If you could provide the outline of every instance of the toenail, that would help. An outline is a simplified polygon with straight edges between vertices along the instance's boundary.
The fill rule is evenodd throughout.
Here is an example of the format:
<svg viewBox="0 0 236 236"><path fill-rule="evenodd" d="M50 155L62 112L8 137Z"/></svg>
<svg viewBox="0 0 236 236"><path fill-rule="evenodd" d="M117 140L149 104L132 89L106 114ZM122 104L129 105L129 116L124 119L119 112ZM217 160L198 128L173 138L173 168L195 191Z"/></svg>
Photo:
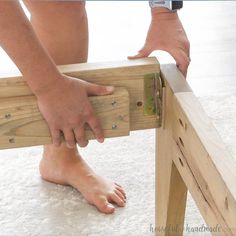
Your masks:
<svg viewBox="0 0 236 236"><path fill-rule="evenodd" d="M106 205L110 208L116 208L111 204Z"/></svg>
<svg viewBox="0 0 236 236"><path fill-rule="evenodd" d="M101 143L105 142L104 141L104 138L98 138L98 142Z"/></svg>

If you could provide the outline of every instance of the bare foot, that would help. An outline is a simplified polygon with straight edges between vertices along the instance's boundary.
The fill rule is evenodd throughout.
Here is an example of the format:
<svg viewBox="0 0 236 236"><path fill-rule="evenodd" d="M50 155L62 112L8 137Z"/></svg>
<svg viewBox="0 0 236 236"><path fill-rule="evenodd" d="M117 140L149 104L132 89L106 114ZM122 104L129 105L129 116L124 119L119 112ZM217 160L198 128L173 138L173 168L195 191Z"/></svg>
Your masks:
<svg viewBox="0 0 236 236"><path fill-rule="evenodd" d="M43 157L40 163L40 172L43 179L55 183L65 185L70 185L75 188L78 189L85 198L90 204L95 205L98 209L100 211L107 214L113 213L115 209L114 203L120 207L124 207L126 202L126 196L123 188L119 185L107 179L96 174L86 163L81 157L78 152L77 148L69 149L63 144L58 148L51 145L45 145L44 150Z"/></svg>

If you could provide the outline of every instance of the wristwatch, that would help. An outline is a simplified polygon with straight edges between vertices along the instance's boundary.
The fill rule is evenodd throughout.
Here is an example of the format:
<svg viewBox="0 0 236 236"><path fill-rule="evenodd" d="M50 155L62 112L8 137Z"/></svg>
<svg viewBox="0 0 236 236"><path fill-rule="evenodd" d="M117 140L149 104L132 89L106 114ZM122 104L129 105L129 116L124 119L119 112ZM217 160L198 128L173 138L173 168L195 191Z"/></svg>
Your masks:
<svg viewBox="0 0 236 236"><path fill-rule="evenodd" d="M181 9L183 6L183 1L177 1L173 0L175 1L165 0L149 0L149 4L151 8L161 8L163 7L175 12L177 10Z"/></svg>

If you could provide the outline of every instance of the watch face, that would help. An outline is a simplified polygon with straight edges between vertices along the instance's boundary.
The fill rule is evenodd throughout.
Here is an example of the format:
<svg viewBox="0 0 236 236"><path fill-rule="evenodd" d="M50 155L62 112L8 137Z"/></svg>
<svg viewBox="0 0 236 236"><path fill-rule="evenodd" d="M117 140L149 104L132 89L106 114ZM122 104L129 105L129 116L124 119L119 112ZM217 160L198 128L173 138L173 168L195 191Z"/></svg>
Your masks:
<svg viewBox="0 0 236 236"><path fill-rule="evenodd" d="M156 4L160 4L161 5L165 4L166 1L162 0L158 1L153 0L155 1L152 1Z"/></svg>
<svg viewBox="0 0 236 236"><path fill-rule="evenodd" d="M171 4L172 6L172 1L167 1L161 0L157 1L159 0L151 0L150 2L149 0L150 7L154 8L157 7L164 7L170 9L168 10L172 10Z"/></svg>
<svg viewBox="0 0 236 236"><path fill-rule="evenodd" d="M183 6L183 1L172 1L166 0L168 1L162 0L150 0L149 3L150 7L154 8L155 7L164 7L169 9L170 10L177 10L182 8Z"/></svg>

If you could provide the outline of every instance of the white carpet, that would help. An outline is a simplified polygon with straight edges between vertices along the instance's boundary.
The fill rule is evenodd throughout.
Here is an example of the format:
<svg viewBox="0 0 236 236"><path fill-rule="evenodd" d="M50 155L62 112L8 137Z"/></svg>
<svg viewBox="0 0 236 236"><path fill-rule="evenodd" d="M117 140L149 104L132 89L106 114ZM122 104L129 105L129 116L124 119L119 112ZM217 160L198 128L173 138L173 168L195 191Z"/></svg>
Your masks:
<svg viewBox="0 0 236 236"><path fill-rule="evenodd" d="M100 145L95 142L91 142L88 148L82 150L82 152L88 162L100 173L114 180L123 185L127 192L128 202L125 208L117 208L115 215L107 215L99 213L93 206L87 204L80 194L74 189L45 182L41 180L38 171L38 165L40 158L42 147L35 147L0 151L0 177L1 181L0 186L0 236L12 236L19 235L26 236L30 235L51 236L69 236L76 235L84 236L129 235L133 236L152 235L150 231L150 224L154 225L154 134L154 130L145 131L132 133L130 137L106 140L104 144Z"/></svg>
<svg viewBox="0 0 236 236"><path fill-rule="evenodd" d="M126 137L114 139L107 139L105 143L101 145L95 142L91 142L88 148L82 150L82 154L85 156L87 161L100 173L115 180L124 186L126 190L128 198L127 204L125 208L117 208L115 215L107 215L99 213L94 207L89 205L76 190L71 188L53 184L41 180L38 171L38 165L43 147L35 147L7 150L0 151L0 177L1 181L0 186L0 236L14 236L18 235L27 236L104 236L112 235L117 236L143 236L154 235L154 211L155 207L154 194L155 190L154 171L155 149L154 136L154 130L146 130L148 131L133 132L130 137ZM199 227L205 223L200 215L198 210L190 195L188 195L185 226L192 227ZM189 232L185 231L185 236L191 235ZM206 233L203 235L211 235Z"/></svg>

